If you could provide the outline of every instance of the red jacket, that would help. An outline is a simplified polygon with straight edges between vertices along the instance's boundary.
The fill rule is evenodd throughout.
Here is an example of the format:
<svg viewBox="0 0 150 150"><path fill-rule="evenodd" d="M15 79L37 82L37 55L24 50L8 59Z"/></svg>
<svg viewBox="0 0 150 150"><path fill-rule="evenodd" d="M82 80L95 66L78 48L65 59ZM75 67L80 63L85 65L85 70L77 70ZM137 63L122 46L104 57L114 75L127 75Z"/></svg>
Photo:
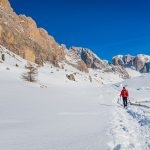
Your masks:
<svg viewBox="0 0 150 150"><path fill-rule="evenodd" d="M120 96L124 97L128 97L129 95L127 90L125 89L124 88L121 92Z"/></svg>

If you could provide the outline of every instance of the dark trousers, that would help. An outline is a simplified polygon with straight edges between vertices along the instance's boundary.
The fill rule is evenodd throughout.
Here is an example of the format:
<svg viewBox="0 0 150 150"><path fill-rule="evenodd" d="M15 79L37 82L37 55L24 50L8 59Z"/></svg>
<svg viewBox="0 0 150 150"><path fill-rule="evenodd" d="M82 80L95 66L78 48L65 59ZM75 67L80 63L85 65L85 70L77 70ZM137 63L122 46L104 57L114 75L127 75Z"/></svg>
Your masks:
<svg viewBox="0 0 150 150"><path fill-rule="evenodd" d="M127 105L127 97L123 97L123 104L125 108Z"/></svg>

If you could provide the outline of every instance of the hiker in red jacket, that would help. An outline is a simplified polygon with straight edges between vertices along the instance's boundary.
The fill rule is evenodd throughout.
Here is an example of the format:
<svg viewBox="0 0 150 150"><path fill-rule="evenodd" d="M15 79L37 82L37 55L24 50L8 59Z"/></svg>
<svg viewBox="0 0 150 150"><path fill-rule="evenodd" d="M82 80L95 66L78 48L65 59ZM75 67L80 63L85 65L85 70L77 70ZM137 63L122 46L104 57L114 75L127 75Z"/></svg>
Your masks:
<svg viewBox="0 0 150 150"><path fill-rule="evenodd" d="M121 92L120 97L122 97L124 106L125 109L127 106L127 102L129 95L127 90L124 86Z"/></svg>

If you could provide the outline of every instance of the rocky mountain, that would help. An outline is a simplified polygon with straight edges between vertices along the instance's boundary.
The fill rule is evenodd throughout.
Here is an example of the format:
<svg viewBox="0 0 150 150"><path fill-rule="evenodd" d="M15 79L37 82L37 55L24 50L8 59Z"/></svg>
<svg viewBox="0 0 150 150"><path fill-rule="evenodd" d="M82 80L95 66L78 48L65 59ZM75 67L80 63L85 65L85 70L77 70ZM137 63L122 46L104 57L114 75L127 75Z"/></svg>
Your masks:
<svg viewBox="0 0 150 150"><path fill-rule="evenodd" d="M76 47L72 47L68 50L70 51L74 51L77 55L79 58L80 59L85 63L88 68L99 69L103 69L107 67L108 67L108 62L104 60L102 60L97 56L89 49L88 48Z"/></svg>
<svg viewBox="0 0 150 150"><path fill-rule="evenodd" d="M65 59L65 47L60 45L56 42L52 36L48 35L47 31L41 28L38 28L35 22L32 18L24 16L25 15L18 15L14 12L9 3L8 0L0 0L0 44L4 46L12 51L17 54L30 61L35 62L39 64L43 64L46 60L55 64L57 61Z"/></svg>
<svg viewBox="0 0 150 150"><path fill-rule="evenodd" d="M64 62L70 65L71 65L79 70L87 73L89 72L89 68L95 69L99 69L108 72L112 72L120 74L123 78L128 78L129 76L127 72L125 71L123 67L111 65L106 61L102 60L93 53L90 49L78 47L72 47L68 50L65 45L61 44L63 45L58 44L52 36L48 34L46 30L42 28L38 28L35 21L31 18L24 15L17 15L13 10L8 0L0 0L0 44L10 50L16 54L29 61L31 61L40 65L42 65L47 62L51 63L56 66L59 66L59 62Z"/></svg>
<svg viewBox="0 0 150 150"><path fill-rule="evenodd" d="M141 54L139 54L135 56L127 55L126 56L120 55L113 57L112 61L115 66L119 66L118 65L125 67L131 67L142 73L145 73L150 72L150 56Z"/></svg>
<svg viewBox="0 0 150 150"><path fill-rule="evenodd" d="M80 64L78 68L79 68L79 70L83 71L88 72L88 68L97 69L104 69L108 67L109 67L109 65L107 61L102 60L98 57L89 49L88 48L76 47L75 48L74 46L70 48L67 52L66 58L71 64L75 66L79 64Z"/></svg>
<svg viewBox="0 0 150 150"><path fill-rule="evenodd" d="M79 70L88 71L88 68L96 69L101 70L104 72L110 73L109 72L118 74L123 78L129 78L129 75L127 71L121 66L116 66L112 64L109 64L108 61L104 60L102 60L97 56L93 52L93 51L87 48L77 47L71 47L68 51L66 59L67 58L71 63L71 64L75 65L76 64L80 61L82 61L83 66L82 64L80 67L82 66L82 68L79 68Z"/></svg>
<svg viewBox="0 0 150 150"><path fill-rule="evenodd" d="M60 45L56 42L54 38L47 33L47 31L42 28L38 28L35 21L31 18L24 15L17 15L12 9L8 0L0 0L0 44L2 45L16 54L28 60L36 63L42 65L46 62L49 62L57 66L60 61L65 61L66 59L66 52L68 51L65 45ZM80 59L77 63L76 67L81 69L83 71L88 72L88 70L85 63Z"/></svg>

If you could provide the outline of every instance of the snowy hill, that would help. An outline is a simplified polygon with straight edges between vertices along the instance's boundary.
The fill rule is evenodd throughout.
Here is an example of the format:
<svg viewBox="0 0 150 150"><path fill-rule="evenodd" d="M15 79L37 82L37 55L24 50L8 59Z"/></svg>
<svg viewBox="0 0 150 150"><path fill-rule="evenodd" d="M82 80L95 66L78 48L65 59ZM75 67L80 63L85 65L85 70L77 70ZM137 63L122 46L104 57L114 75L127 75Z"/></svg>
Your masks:
<svg viewBox="0 0 150 150"><path fill-rule="evenodd" d="M64 62L59 63L59 66L61 67L56 67L51 64L46 64L42 67L38 67L39 75L39 82L37 83L52 84L60 84L58 85L65 84L72 84L76 85L80 84L81 85L83 84L97 86L101 86L104 84L113 83L124 80L119 75L119 74L113 72L107 73L102 70L95 70L91 69L90 68L89 73L87 73L80 71L71 65L68 64ZM25 65L26 65L28 61L21 58L20 56L16 55L5 48L1 46L0 47L0 55L4 54L5 58L5 62L1 60L1 67L5 68L9 68L11 71L12 72L17 70L19 71L21 70L20 74L16 75L17 76L20 78L21 76L21 72L26 71L25 69ZM70 82L66 76L70 74L73 74L75 78L75 82L71 81ZM33 64L36 66L38 66L36 64L32 63Z"/></svg>
<svg viewBox="0 0 150 150"><path fill-rule="evenodd" d="M90 69L88 74L80 71L69 65L64 62L59 65L63 65L63 69L46 64L38 70L39 74L37 83L31 83L24 81L21 77L22 73L26 71L24 67L28 62L1 46L0 49L0 56L5 53L5 61L1 60L0 67L0 99L0 119L0 149L11 150L13 149L18 150L71 150L85 150L83 149L97 150L101 149L105 150L110 149L110 150L117 149L126 150L130 149L135 150L145 150L149 148L149 142L150 130L149 121L150 123L149 109L145 107L129 106L128 110L124 110L118 97L122 86L126 85L129 90L130 96L130 100L134 103L150 106L149 103L150 94L149 74L144 74L141 76L124 81L118 75L111 72L104 72L101 70L96 70ZM75 73L76 82L66 79L66 74L70 74ZM92 82L88 79L90 74ZM131 74L133 75L132 69Z"/></svg>
<svg viewBox="0 0 150 150"><path fill-rule="evenodd" d="M130 77L131 78L139 76L142 76L140 75L142 74L134 69L130 68L125 68L125 69L128 73Z"/></svg>

